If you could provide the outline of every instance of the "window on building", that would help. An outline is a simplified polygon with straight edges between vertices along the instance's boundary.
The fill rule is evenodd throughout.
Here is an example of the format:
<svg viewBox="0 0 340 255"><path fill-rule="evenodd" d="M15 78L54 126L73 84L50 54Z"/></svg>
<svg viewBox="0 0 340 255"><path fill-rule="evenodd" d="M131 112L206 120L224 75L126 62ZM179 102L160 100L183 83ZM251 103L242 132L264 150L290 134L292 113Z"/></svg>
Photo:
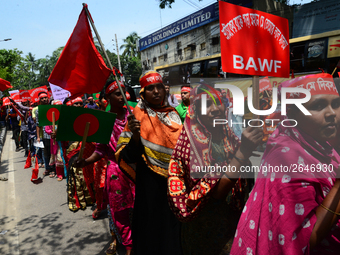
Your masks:
<svg viewBox="0 0 340 255"><path fill-rule="evenodd" d="M212 38L211 39L211 43L212 45L216 45L219 44L219 37L214 37Z"/></svg>
<svg viewBox="0 0 340 255"><path fill-rule="evenodd" d="M200 46L200 50L205 50L206 46L206 45L205 41L204 43L201 43Z"/></svg>
<svg viewBox="0 0 340 255"><path fill-rule="evenodd" d="M164 61L167 61L167 56L168 58L167 54L164 54Z"/></svg>
<svg viewBox="0 0 340 255"><path fill-rule="evenodd" d="M208 61L207 66L206 73L207 77L217 77L219 69L218 62L217 58L216 60L212 60Z"/></svg>
<svg viewBox="0 0 340 255"><path fill-rule="evenodd" d="M153 59L153 63L157 62L157 58L155 56Z"/></svg>
<svg viewBox="0 0 340 255"><path fill-rule="evenodd" d="M181 47L181 42L177 42L177 49L180 49Z"/></svg>
<svg viewBox="0 0 340 255"><path fill-rule="evenodd" d="M178 56L182 56L182 49L179 49L177 52Z"/></svg>
<svg viewBox="0 0 340 255"><path fill-rule="evenodd" d="M290 68L296 72L303 72L305 69L305 42L301 43L291 44L290 47Z"/></svg>

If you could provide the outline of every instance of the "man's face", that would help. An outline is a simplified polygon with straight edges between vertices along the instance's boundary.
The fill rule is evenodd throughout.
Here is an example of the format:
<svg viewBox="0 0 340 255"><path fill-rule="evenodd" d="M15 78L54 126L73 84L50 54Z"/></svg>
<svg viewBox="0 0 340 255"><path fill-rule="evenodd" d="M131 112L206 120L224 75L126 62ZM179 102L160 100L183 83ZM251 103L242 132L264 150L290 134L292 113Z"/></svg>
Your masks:
<svg viewBox="0 0 340 255"><path fill-rule="evenodd" d="M89 98L88 101L90 104L94 104L92 103L94 102L92 98Z"/></svg>
<svg viewBox="0 0 340 255"><path fill-rule="evenodd" d="M182 91L184 92L181 92L181 98L183 102L188 103L189 101L190 93L186 91Z"/></svg>
<svg viewBox="0 0 340 255"><path fill-rule="evenodd" d="M48 97L46 96L44 96L40 98L40 104L43 105L47 105L48 103Z"/></svg>
<svg viewBox="0 0 340 255"><path fill-rule="evenodd" d="M23 106L28 106L28 101L25 101L23 102L22 103Z"/></svg>
<svg viewBox="0 0 340 255"><path fill-rule="evenodd" d="M170 86L166 85L165 86L165 90L166 94L169 94L170 90Z"/></svg>

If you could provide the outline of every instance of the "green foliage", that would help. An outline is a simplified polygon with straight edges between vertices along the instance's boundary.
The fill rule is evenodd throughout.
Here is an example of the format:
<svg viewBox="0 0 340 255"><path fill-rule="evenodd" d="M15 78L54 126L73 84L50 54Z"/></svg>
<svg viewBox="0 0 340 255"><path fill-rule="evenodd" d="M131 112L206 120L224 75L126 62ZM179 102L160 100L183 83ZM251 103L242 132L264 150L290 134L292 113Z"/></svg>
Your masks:
<svg viewBox="0 0 340 255"><path fill-rule="evenodd" d="M12 50L1 49L0 52L0 77L11 82L13 81L14 73L16 65L21 61L21 56L22 52L16 49Z"/></svg>
<svg viewBox="0 0 340 255"><path fill-rule="evenodd" d="M136 47L137 41L141 38L136 32L132 32L123 40L125 44L121 45L120 48L120 49L124 49L123 56L129 55L131 57L137 57L137 51Z"/></svg>

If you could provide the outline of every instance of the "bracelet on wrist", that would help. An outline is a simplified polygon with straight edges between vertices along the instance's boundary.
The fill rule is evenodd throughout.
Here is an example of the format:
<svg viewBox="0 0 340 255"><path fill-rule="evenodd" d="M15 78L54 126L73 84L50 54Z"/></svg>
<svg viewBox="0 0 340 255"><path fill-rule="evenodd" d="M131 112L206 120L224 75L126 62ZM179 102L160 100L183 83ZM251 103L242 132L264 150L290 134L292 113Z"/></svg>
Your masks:
<svg viewBox="0 0 340 255"><path fill-rule="evenodd" d="M326 207L322 204L319 205L328 211L338 216L340 216L340 213L336 213L338 212L333 211L330 209Z"/></svg>

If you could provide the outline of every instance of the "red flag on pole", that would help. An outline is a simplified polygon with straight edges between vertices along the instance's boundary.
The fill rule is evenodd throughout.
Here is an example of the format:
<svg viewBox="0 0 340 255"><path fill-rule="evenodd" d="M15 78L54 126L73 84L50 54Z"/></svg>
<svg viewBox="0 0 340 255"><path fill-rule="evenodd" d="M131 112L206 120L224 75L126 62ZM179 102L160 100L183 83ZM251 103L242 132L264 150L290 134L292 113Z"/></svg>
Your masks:
<svg viewBox="0 0 340 255"><path fill-rule="evenodd" d="M102 90L109 76L112 71L105 64L101 56L95 47L89 23L86 15L85 6L80 15L77 23L63 51L48 80L51 83L69 91L73 97L79 96L85 93L90 93L88 94L96 93Z"/></svg>
<svg viewBox="0 0 340 255"><path fill-rule="evenodd" d="M1 78L0 79L0 91L3 91L10 88L13 88L10 83L10 82Z"/></svg>

